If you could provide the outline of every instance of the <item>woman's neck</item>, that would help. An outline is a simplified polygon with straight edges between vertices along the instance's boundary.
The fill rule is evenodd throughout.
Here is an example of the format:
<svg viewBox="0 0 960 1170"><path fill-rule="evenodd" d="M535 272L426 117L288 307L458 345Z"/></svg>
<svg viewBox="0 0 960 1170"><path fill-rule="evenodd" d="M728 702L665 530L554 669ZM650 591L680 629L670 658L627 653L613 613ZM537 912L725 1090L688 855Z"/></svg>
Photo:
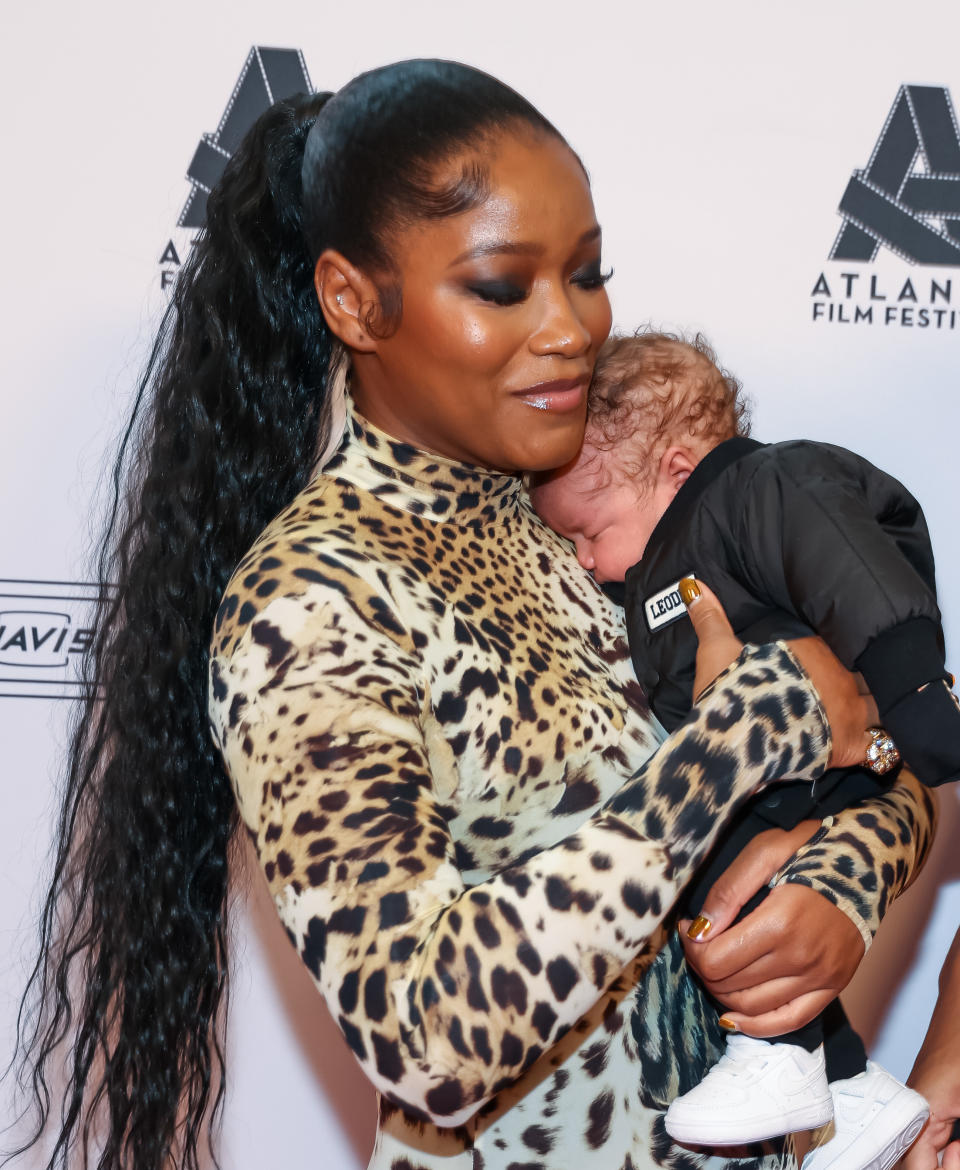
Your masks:
<svg viewBox="0 0 960 1170"><path fill-rule="evenodd" d="M390 434L361 414L347 392L347 413L344 438L337 452L322 470L324 474L369 490L400 510L415 513L431 520L486 525L498 523L506 512L514 510L522 490L522 480L517 474L495 471L430 451Z"/></svg>

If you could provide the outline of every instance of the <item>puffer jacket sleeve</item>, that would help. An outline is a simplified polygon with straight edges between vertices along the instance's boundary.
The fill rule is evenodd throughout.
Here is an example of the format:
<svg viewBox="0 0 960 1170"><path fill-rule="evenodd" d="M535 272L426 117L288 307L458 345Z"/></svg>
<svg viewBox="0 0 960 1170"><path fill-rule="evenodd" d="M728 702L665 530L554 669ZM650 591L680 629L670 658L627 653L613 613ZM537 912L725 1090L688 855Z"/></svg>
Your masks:
<svg viewBox="0 0 960 1170"><path fill-rule="evenodd" d="M924 518L918 502L896 480L849 452L823 444L796 442L776 446L777 457L751 462L752 473L737 493L742 500L733 541L752 592L778 608L797 615L820 635L848 668L861 672L878 705L881 721L894 738L905 760L922 782L938 786L960 777L960 709L948 688L932 551Z"/></svg>
<svg viewBox="0 0 960 1170"><path fill-rule="evenodd" d="M742 551L743 569L753 590L772 604L798 616L819 633L849 669L860 669L867 648L894 630L910 626L912 653L900 656L891 681L893 693L876 695L882 711L897 698L927 682L944 677L942 640L929 536L919 503L894 479L842 449L814 443L777 444L777 457L750 462L750 477L737 487L742 506L737 511L733 541Z"/></svg>

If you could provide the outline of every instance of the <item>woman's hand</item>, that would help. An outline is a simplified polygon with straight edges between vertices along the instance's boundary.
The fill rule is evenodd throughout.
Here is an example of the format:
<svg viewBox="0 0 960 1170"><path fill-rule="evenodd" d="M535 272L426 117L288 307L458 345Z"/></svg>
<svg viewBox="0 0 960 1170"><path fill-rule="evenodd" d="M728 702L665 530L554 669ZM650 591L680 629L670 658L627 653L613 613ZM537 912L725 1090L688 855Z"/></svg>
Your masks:
<svg viewBox="0 0 960 1170"><path fill-rule="evenodd" d="M683 931L681 935L688 962L708 990L728 1008L725 1018L746 1034L761 1037L777 1036L793 1030L808 1022L834 999L852 978L864 953L864 942L856 926L844 912L808 886L787 883L771 890L767 898L743 920L703 942L691 941ZM725 873L714 886L714 890L728 879Z"/></svg>
<svg viewBox="0 0 960 1170"><path fill-rule="evenodd" d="M710 889L697 923L701 930L693 940L687 935L688 921L678 923L689 963L712 993L731 1009L724 1018L749 1035L775 1037L807 1022L845 986L857 968L864 951L861 935L846 915L814 891L798 885L779 886L742 921L723 934L743 908L818 829L818 820L802 820L793 830L771 829L755 836Z"/></svg>
<svg viewBox="0 0 960 1170"><path fill-rule="evenodd" d="M692 938L698 942L706 939L707 934L714 938L733 923L744 907L798 851L820 827L821 821L811 819L801 821L792 831L773 827L754 836L715 882L705 898ZM691 925L689 918L678 922L678 927L684 935Z"/></svg>
<svg viewBox="0 0 960 1170"><path fill-rule="evenodd" d="M832 750L829 763L833 768L861 764L871 741L866 729L877 723L877 708L871 697L860 693L855 676L846 670L826 644L818 636L791 640L787 644L807 675L817 692L831 732ZM699 641L693 694L698 698L710 683L737 658L744 644L735 635L716 595L701 581L685 577L678 586Z"/></svg>
<svg viewBox="0 0 960 1170"><path fill-rule="evenodd" d="M702 581L689 577L681 580L678 587L682 600L686 606L698 641L693 692L694 702L698 700L708 686L717 678L719 674L734 662L742 651L744 644L735 634L717 597Z"/></svg>

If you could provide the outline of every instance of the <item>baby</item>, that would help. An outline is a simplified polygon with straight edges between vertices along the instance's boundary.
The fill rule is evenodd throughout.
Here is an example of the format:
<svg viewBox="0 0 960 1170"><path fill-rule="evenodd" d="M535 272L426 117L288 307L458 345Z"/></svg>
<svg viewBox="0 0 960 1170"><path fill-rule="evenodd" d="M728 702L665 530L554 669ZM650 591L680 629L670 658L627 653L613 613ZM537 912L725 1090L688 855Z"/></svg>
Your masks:
<svg viewBox="0 0 960 1170"><path fill-rule="evenodd" d="M533 504L546 522L575 543L579 560L624 607L634 667L662 724L672 731L692 707L696 641L680 591L680 580L699 577L716 592L741 639L757 642L819 633L849 669L861 672L878 705L886 731L871 729L873 742L863 767L830 771L814 785L787 784L753 798L685 892L682 914L695 918L690 935L703 938L711 924L699 914L709 888L753 835L775 826L792 830L806 817L822 818L883 789L898 761L897 748L918 778L935 786L960 777L960 710L948 686L930 543L921 508L900 483L849 451L824 443L797 441L768 445L750 439L738 382L721 370L706 341L643 331L634 336L612 338L601 351L590 392L585 440L578 459L533 488ZM801 1031L769 1041L729 1035L724 1055L697 1086L670 1104L665 1128L678 1141L718 1146L757 1141L835 1121L835 1135L804 1158L804 1170L887 1170L911 1143L928 1115L925 1101L867 1058L837 1003ZM830 1068L828 1081L823 1042L825 1024ZM751 911L768 891L763 890L741 913Z"/></svg>

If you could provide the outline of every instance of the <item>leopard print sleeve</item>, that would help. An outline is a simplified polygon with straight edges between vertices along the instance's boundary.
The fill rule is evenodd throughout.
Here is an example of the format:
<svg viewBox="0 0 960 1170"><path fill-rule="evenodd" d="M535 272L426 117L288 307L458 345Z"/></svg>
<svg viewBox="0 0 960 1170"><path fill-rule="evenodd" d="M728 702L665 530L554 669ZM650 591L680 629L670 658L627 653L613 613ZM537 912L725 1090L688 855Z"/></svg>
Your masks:
<svg viewBox="0 0 960 1170"><path fill-rule="evenodd" d="M933 794L904 769L890 791L825 819L818 831L776 877L774 884L789 882L810 886L844 911L858 927L868 949L890 903L914 880L925 862L932 843L937 811Z"/></svg>
<svg viewBox="0 0 960 1170"><path fill-rule="evenodd" d="M483 880L468 884L441 780L453 748L436 733L418 634L407 628L384 585L319 558L314 569L295 568L296 584L260 606L224 603L211 656L211 725L282 920L348 1043L377 1089L409 1114L447 1127L461 1124L526 1069L591 1007L625 964L641 952L734 803L784 771L815 776L825 768L830 739L815 694L789 653L778 647L751 648L718 680L709 697L610 801L582 812L577 828L546 848L526 849ZM480 833L481 807L471 825Z"/></svg>

